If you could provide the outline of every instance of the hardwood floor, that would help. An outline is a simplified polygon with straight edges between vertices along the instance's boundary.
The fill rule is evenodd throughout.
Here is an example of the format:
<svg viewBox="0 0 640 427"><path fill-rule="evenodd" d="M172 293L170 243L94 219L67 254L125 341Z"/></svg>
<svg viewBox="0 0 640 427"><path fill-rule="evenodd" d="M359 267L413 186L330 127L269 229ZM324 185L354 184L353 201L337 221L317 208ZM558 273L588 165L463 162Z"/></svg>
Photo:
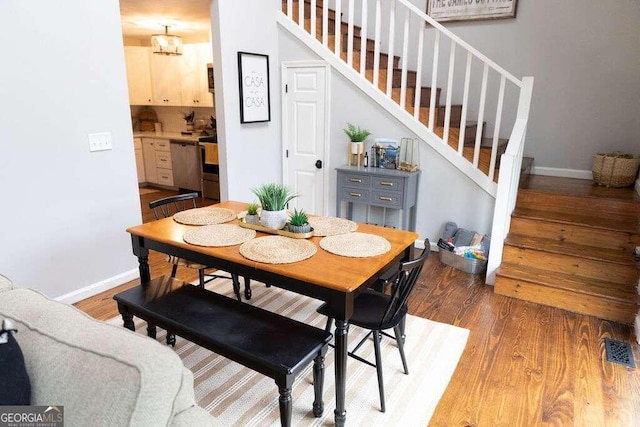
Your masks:
<svg viewBox="0 0 640 427"><path fill-rule="evenodd" d="M632 343L636 366L640 366L640 349L629 326L494 294L492 286L483 285L483 277L466 274L440 263L436 253L431 253L411 300L409 313L433 320L466 328L471 331L466 348L453 377L431 420L431 426L534 426L541 425L578 426L640 426L640 377L638 370L605 361L604 337ZM105 320L118 315L112 295L138 283L133 281L119 287L80 302L75 305L95 318ZM170 273L170 267L162 254L150 253L151 277ZM172 194L164 191L141 196L144 221L154 218L148 211L148 202ZM178 278L189 281L197 279L197 273L179 268Z"/></svg>

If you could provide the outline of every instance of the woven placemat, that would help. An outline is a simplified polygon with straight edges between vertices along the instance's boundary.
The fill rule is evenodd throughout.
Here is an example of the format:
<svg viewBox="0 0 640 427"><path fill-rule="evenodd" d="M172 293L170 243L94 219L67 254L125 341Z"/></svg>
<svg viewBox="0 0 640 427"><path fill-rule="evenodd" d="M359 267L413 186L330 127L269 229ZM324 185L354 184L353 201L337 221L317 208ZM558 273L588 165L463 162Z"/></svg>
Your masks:
<svg viewBox="0 0 640 427"><path fill-rule="evenodd" d="M183 237L184 241L194 245L212 247L228 246L237 245L248 241L254 238L256 234L255 230L248 229L232 224L215 224L202 227L186 232Z"/></svg>
<svg viewBox="0 0 640 427"><path fill-rule="evenodd" d="M334 254L347 257L367 257L376 256L388 252L391 248L390 242L385 238L372 234L357 232L343 234L325 237L320 240L320 246L325 250Z"/></svg>
<svg viewBox="0 0 640 427"><path fill-rule="evenodd" d="M358 227L356 223L346 219L335 217L310 216L308 222L314 230L314 236L329 236L349 233L355 231Z"/></svg>
<svg viewBox="0 0 640 427"><path fill-rule="evenodd" d="M230 209L214 207L205 207L201 208L190 209L175 213L172 218L179 223L189 225L206 225L219 224L230 221L236 218L236 213Z"/></svg>
<svg viewBox="0 0 640 427"><path fill-rule="evenodd" d="M317 251L316 245L309 241L304 239L295 239L282 236L267 236L254 239L242 244L239 249L240 253L246 258L253 261L272 264L283 264L296 262L304 260L314 255Z"/></svg>

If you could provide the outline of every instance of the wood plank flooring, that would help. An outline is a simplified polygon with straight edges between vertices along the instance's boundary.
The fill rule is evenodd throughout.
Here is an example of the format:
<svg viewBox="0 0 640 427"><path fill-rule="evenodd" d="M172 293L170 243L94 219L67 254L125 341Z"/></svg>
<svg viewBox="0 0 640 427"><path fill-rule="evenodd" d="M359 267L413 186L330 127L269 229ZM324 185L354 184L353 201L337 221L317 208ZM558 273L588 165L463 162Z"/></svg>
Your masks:
<svg viewBox="0 0 640 427"><path fill-rule="evenodd" d="M484 285L482 277L469 275L442 264L435 253L429 258L412 297L410 313L421 317L466 328L471 331L466 348L453 377L431 420L431 426L532 426L547 425L570 426L640 426L640 377L638 370L605 361L604 337L632 343L636 365L640 367L640 346L636 345L631 327L495 294L491 286ZM118 315L112 295L137 284L136 280L78 303L78 308L99 319L105 320ZM170 272L170 268L163 255L151 252L150 263L152 277ZM148 212L148 202L173 193L162 191L141 196L144 221L152 219L153 215ZM197 279L197 273L179 268L178 278L189 281Z"/></svg>

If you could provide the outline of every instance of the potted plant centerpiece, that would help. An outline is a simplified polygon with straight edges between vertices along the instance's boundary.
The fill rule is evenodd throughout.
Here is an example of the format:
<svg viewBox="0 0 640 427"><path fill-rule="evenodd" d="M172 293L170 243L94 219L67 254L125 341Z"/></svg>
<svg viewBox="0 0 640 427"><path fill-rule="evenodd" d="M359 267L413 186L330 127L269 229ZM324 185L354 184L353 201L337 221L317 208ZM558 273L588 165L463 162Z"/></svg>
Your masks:
<svg viewBox="0 0 640 427"><path fill-rule="evenodd" d="M258 210L260 206L258 203L252 202L247 204L247 214L245 217L246 224L247 223L256 225L260 223L259 222Z"/></svg>
<svg viewBox="0 0 640 427"><path fill-rule="evenodd" d="M287 221L287 217L286 206L288 202L298 196L283 184L269 183L260 186L251 190L256 196L260 202L262 209L260 219L262 226L269 228L278 230L283 228Z"/></svg>
<svg viewBox="0 0 640 427"><path fill-rule="evenodd" d="M307 233L311 231L311 227L308 221L308 218L306 214L303 209L299 210L295 209L290 218L288 227L290 232L295 233Z"/></svg>

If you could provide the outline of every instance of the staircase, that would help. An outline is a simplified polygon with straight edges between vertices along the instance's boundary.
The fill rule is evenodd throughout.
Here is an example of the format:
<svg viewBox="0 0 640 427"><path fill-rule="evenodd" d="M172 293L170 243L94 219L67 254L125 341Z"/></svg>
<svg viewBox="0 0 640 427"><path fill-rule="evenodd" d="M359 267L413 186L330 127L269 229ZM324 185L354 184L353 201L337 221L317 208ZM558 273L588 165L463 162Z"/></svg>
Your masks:
<svg viewBox="0 0 640 427"><path fill-rule="evenodd" d="M502 263L498 269L495 284L496 293L626 324L632 324L637 310L637 288L640 277L640 263L634 260L634 248L640 245L640 198L633 189L614 189L596 186L589 181L537 176L532 176L528 188L520 188L515 209L512 214L510 231L505 241Z"/></svg>

